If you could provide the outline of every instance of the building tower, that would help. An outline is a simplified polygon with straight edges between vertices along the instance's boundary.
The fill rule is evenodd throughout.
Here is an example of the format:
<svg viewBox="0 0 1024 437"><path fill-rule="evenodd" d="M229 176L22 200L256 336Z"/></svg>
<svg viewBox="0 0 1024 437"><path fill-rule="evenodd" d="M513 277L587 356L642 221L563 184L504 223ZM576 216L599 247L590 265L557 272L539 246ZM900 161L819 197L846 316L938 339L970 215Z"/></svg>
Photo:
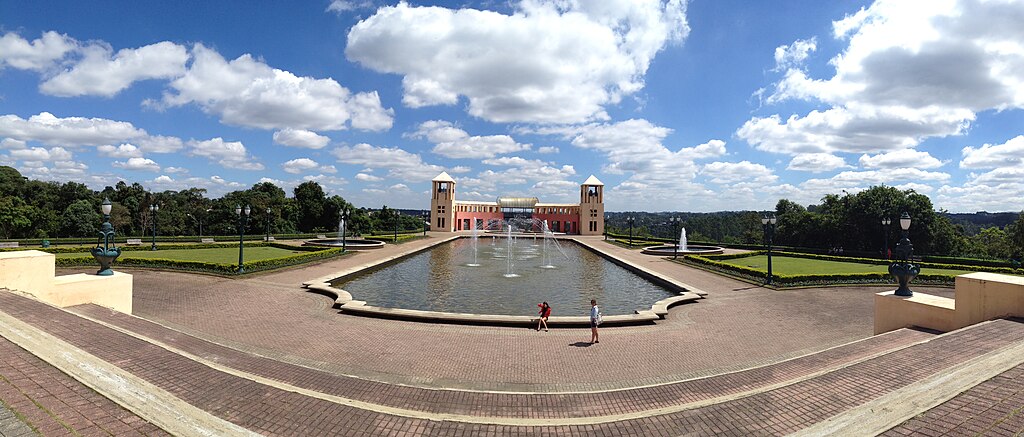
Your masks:
<svg viewBox="0 0 1024 437"><path fill-rule="evenodd" d="M581 186L580 194L579 221L579 235L603 235L605 223L604 218L603 190L604 184L594 176L592 174Z"/></svg>
<svg viewBox="0 0 1024 437"><path fill-rule="evenodd" d="M444 171L432 180L431 209L431 229L436 231L451 232L455 230L455 213L454 209L455 195L455 180Z"/></svg>

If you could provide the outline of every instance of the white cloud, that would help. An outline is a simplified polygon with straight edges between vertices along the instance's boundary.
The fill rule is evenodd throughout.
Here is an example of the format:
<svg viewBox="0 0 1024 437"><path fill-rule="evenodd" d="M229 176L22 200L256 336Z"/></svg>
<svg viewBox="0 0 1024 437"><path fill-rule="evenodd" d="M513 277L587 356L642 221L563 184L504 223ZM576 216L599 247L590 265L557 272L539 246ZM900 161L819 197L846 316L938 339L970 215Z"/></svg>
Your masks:
<svg viewBox="0 0 1024 437"><path fill-rule="evenodd" d="M287 146L314 149L320 149L326 146L330 141L329 137L323 136L311 131L300 129L292 129L288 128L275 132L272 137L275 143Z"/></svg>
<svg viewBox="0 0 1024 437"><path fill-rule="evenodd" d="M370 8L374 5L368 0L363 1L341 0L332 0L324 12L334 12L340 15L342 13L354 10Z"/></svg>
<svg viewBox="0 0 1024 437"><path fill-rule="evenodd" d="M804 153L795 155L788 165L787 170L807 171L815 173L830 171L836 169L849 167L843 158L827 153Z"/></svg>
<svg viewBox="0 0 1024 437"><path fill-rule="evenodd" d="M962 159L959 164L960 168L989 168L1012 167L1024 167L1024 135L1020 135L1009 140L1002 144L997 145L985 144L978 148L970 147L966 147L962 149Z"/></svg>
<svg viewBox="0 0 1024 437"><path fill-rule="evenodd" d="M30 42L13 32L9 32L0 37L0 69L8 66L23 70L44 71L54 66L68 54L77 48L76 41L66 36L52 31L42 33L41 37Z"/></svg>
<svg viewBox="0 0 1024 437"><path fill-rule="evenodd" d="M112 165L114 167L129 170L141 171L160 172L160 166L151 159L139 157L131 157L126 162L118 161L114 161Z"/></svg>
<svg viewBox="0 0 1024 437"><path fill-rule="evenodd" d="M358 173L355 177L355 179L360 181L367 182L379 182L383 180L383 178L376 176L364 173Z"/></svg>
<svg viewBox="0 0 1024 437"><path fill-rule="evenodd" d="M8 155L13 159L29 161L67 161L72 159L72 153L61 147L56 147L49 149L38 147L11 150Z"/></svg>
<svg viewBox="0 0 1024 437"><path fill-rule="evenodd" d="M135 49L123 49L114 54L109 45L98 43L81 48L82 57L70 68L44 81L40 86L40 91L46 94L67 97L90 95L112 97L136 81L150 79L167 79L177 77L184 73L189 55L185 47L165 41Z"/></svg>
<svg viewBox="0 0 1024 437"><path fill-rule="evenodd" d="M861 166L869 168L897 168L912 167L922 169L928 169L941 167L944 163L933 157L927 152L910 149L905 149L872 156L863 155L858 159Z"/></svg>
<svg viewBox="0 0 1024 437"><path fill-rule="evenodd" d="M557 153L559 152L559 148L554 146L543 146L538 148L537 152L541 154L550 154Z"/></svg>
<svg viewBox="0 0 1024 437"><path fill-rule="evenodd" d="M97 147L97 151L103 156L118 158L133 158L131 157L141 158L143 155L142 151L137 147L129 143L125 143L118 146L108 145L102 145Z"/></svg>
<svg viewBox="0 0 1024 437"><path fill-rule="evenodd" d="M230 191L246 188L246 185L238 182L226 180L219 176L215 175L208 178L198 177L187 178L178 180L166 175L161 175L148 182L148 188L152 191L156 191L173 190L178 191L190 188L204 188L208 190L208 195L213 196L221 196Z"/></svg>
<svg viewBox="0 0 1024 437"><path fill-rule="evenodd" d="M326 165L321 165L312 159L306 158L299 158L290 160L282 164L282 167L285 172L293 174L298 174L313 171L324 173L336 173L336 170L334 166Z"/></svg>
<svg viewBox="0 0 1024 437"><path fill-rule="evenodd" d="M789 68L799 68L807 58L810 52L816 51L817 45L816 38L813 37L807 40L796 40L793 44L780 46L775 49L776 70L781 70Z"/></svg>
<svg viewBox="0 0 1024 437"><path fill-rule="evenodd" d="M417 131L410 135L415 138L425 138L436 145L431 152L450 158L461 159L471 159L490 158L500 154L512 153L530 149L531 145L518 143L512 137L505 135L470 136L467 132L456 127L451 122L437 120L421 123Z"/></svg>
<svg viewBox="0 0 1024 437"><path fill-rule="evenodd" d="M139 139L137 143L139 148L144 151L150 153L173 153L183 148L184 144L182 140L176 137L162 136L149 136Z"/></svg>
<svg viewBox="0 0 1024 437"><path fill-rule="evenodd" d="M415 182L429 181L443 171L444 167L425 163L419 155L411 153L399 148L376 147L365 143L361 143L354 146L344 146L336 148L331 152L341 163L357 165L372 169L388 169L388 177L397 178L404 181Z"/></svg>
<svg viewBox="0 0 1024 437"><path fill-rule="evenodd" d="M165 173L176 174L188 174L189 172L188 168L174 167L173 166L164 168Z"/></svg>
<svg viewBox="0 0 1024 437"><path fill-rule="evenodd" d="M756 182L762 184L774 183L778 178L774 175L770 169L763 165L752 163L748 161L736 162L714 162L704 165L700 172L704 176L708 177L711 182L718 184L733 184L741 182Z"/></svg>
<svg viewBox="0 0 1024 437"><path fill-rule="evenodd" d="M0 135L22 141L37 141L45 144L64 145L104 145L147 136L144 130L136 128L130 123L98 118L71 117L59 118L48 112L42 112L26 120L12 114L0 116Z"/></svg>
<svg viewBox="0 0 1024 437"><path fill-rule="evenodd" d="M1024 32L1019 20L1024 14L1024 3L975 0L927 1L877 0L868 7L833 24L835 38L849 41L844 51L830 60L836 74L827 79L815 79L799 68L788 68L768 99L769 103L798 99L832 106L822 111L815 110L803 117L795 115L784 121L778 115L752 118L736 134L761 150L783 153L829 153L839 151L854 153L879 153L911 148L927 138L962 134L980 111L1024 108Z"/></svg>
<svg viewBox="0 0 1024 437"><path fill-rule="evenodd" d="M25 141L9 138L5 138L2 140L0 140L0 149L23 149L27 147L27 145Z"/></svg>
<svg viewBox="0 0 1024 437"><path fill-rule="evenodd" d="M527 0L517 4L511 16L491 11L411 6L405 3L381 8L372 16L356 24L349 32L346 53L348 58L376 71L403 75L404 105L414 108L433 105L454 105L460 94L468 99L468 110L471 115L497 122L519 121L549 123L569 123L608 118L602 106L618 103L623 96L633 94L644 87L643 78L653 57L669 43L681 42L690 31L685 18L686 4L681 0L669 0L578 2Z"/></svg>
<svg viewBox="0 0 1024 437"><path fill-rule="evenodd" d="M448 168L448 172L452 174L468 173L469 172L473 170L470 167L466 166L456 166L449 169Z"/></svg>
<svg viewBox="0 0 1024 437"><path fill-rule="evenodd" d="M165 93L161 105L176 106L192 103L199 105L205 112L217 115L227 124L268 129L342 130L348 122L357 129L377 131L390 129L394 110L382 108L376 91L354 94L332 79L317 79L309 77L298 77L290 72L273 68L247 54L228 62L218 52L197 43L192 50L193 60L185 75L172 81L169 86L177 93Z"/></svg>
<svg viewBox="0 0 1024 437"><path fill-rule="evenodd" d="M241 142L226 142L222 138L219 137L208 140L200 141L193 140L189 142L192 154L198 156L202 156L217 162L222 166L226 168L246 170L263 170L264 166L260 162L255 162Z"/></svg>

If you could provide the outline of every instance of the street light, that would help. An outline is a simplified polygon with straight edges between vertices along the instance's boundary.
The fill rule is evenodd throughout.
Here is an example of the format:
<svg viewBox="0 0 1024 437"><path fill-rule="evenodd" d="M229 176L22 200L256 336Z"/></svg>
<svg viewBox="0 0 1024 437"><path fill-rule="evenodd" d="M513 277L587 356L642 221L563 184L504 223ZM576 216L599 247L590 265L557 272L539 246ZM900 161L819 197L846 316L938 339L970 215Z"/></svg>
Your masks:
<svg viewBox="0 0 1024 437"><path fill-rule="evenodd" d="M341 215L340 217L341 221L341 225L340 229L343 246L343 252L347 250L347 230L348 222L350 215L348 207L343 207L341 211Z"/></svg>
<svg viewBox="0 0 1024 437"><path fill-rule="evenodd" d="M110 276L114 274L110 267L111 263L121 254L121 249L114 246L114 230L110 220L110 214L112 207L111 202L106 197L101 205L101 211L104 216L104 222L101 228L100 234L103 242L102 246L98 245L91 249L91 253L100 264L101 268L96 274L102 276Z"/></svg>
<svg viewBox="0 0 1024 437"><path fill-rule="evenodd" d="M603 230L604 240L607 241L608 233L608 226L609 216L605 215L604 219L604 223Z"/></svg>
<svg viewBox="0 0 1024 437"><path fill-rule="evenodd" d="M892 221L889 217L885 217L881 219L881 223L883 227L884 243L883 250L883 254L882 254L885 259L889 259L888 236L889 231L888 230L890 225Z"/></svg>
<svg viewBox="0 0 1024 437"><path fill-rule="evenodd" d="M629 224L629 247L632 248L633 242L633 224L635 220L636 219L632 216L626 217Z"/></svg>
<svg viewBox="0 0 1024 437"><path fill-rule="evenodd" d="M157 213L159 209L159 205L156 203L150 204L150 210L152 214L153 227L153 231L151 249L153 251L157 250L156 247L157 222Z"/></svg>
<svg viewBox="0 0 1024 437"><path fill-rule="evenodd" d="M236 204L235 211L239 218L238 222L239 240L239 250L238 269L238 273L244 273L243 260L243 248L244 232L247 225L249 215L251 210L247 204L244 209Z"/></svg>
<svg viewBox="0 0 1024 437"><path fill-rule="evenodd" d="M425 238L427 230L430 224L429 217L430 217L430 213L428 211L424 211L422 214L424 224L423 231L423 235Z"/></svg>
<svg viewBox="0 0 1024 437"><path fill-rule="evenodd" d="M908 285L920 272L920 266L911 263L912 258L913 246L909 239L909 230L911 223L911 218L907 212L903 212L899 220L899 223L902 230L902 235L901 239L897 244L895 252L897 261L889 266L889 273L897 279L899 286L894 293L897 296L902 296L907 297L912 296L913 292L909 289Z"/></svg>
<svg viewBox="0 0 1024 437"><path fill-rule="evenodd" d="M270 240L270 234L271 214L272 210L271 207L267 207L266 210L266 222L265 241L269 242Z"/></svg>
<svg viewBox="0 0 1024 437"><path fill-rule="evenodd" d="M673 224L673 229L675 234L679 233L678 229L681 224L681 218L677 217L672 217L668 220ZM674 252L673 259L677 259L679 247L678 241L674 246Z"/></svg>
<svg viewBox="0 0 1024 437"><path fill-rule="evenodd" d="M395 220L394 227L394 237L393 242L397 243L397 236L398 228L399 224L400 214L397 210L394 210L395 215L394 216Z"/></svg>
<svg viewBox="0 0 1024 437"><path fill-rule="evenodd" d="M773 281L772 264L772 248L774 233L774 229L777 222L777 219L775 215L766 213L761 220L764 230L765 240L767 247L767 255L768 259L767 268L767 276L766 285L770 285Z"/></svg>

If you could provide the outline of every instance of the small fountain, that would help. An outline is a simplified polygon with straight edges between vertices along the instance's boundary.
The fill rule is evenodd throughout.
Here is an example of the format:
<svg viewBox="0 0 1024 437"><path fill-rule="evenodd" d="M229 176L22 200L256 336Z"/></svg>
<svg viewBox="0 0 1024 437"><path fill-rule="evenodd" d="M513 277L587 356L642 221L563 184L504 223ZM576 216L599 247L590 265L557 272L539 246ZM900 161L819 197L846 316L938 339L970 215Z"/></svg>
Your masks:
<svg viewBox="0 0 1024 437"><path fill-rule="evenodd" d="M543 220L542 229L544 235L542 252L543 258L543 265L540 266L540 268L551 269L556 268L551 262L548 249L549 245L549 241L552 237L552 233L549 231L547 220Z"/></svg>
<svg viewBox="0 0 1024 437"><path fill-rule="evenodd" d="M514 273L514 255L513 251L514 245L512 233L512 226L510 223L507 228L507 272L503 276L507 278L519 277L520 276Z"/></svg>
<svg viewBox="0 0 1024 437"><path fill-rule="evenodd" d="M475 218L473 221L472 228L471 246L473 253L473 262L466 265L472 267L479 267L480 265L478 261L478 233L477 226Z"/></svg>
<svg viewBox="0 0 1024 437"><path fill-rule="evenodd" d="M383 247L384 243L380 241L361 239L347 239L347 221L342 217L339 222L338 231L338 238L325 239L316 239L305 241L302 245L307 246L343 247L347 250L360 250L375 249Z"/></svg>
<svg viewBox="0 0 1024 437"><path fill-rule="evenodd" d="M646 247L640 252L644 254L663 256L690 255L707 254L719 254L724 253L723 247L710 246L689 245L687 240L686 229L682 228L680 234L679 240L677 245L670 245Z"/></svg>

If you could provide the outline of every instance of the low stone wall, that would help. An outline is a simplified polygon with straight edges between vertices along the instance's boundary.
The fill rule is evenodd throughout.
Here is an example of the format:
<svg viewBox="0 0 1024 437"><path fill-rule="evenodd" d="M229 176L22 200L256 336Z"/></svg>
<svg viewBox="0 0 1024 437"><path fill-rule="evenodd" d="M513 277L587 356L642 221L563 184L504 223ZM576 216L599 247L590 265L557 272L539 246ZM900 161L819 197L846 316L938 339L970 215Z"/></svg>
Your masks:
<svg viewBox="0 0 1024 437"><path fill-rule="evenodd" d="M981 272L956 276L955 299L944 298L921 293L908 297L895 296L892 291L875 294L875 315L874 332L878 334L905 327L914 326L946 332L996 318L1017 316L1024 317L1024 277Z"/></svg>
<svg viewBox="0 0 1024 437"><path fill-rule="evenodd" d="M12 252L0 252L0 287L30 295L41 301L60 307L92 303L126 313L132 313L133 275L117 272L110 276L101 276L86 274L55 276L55 255L35 250Z"/></svg>

